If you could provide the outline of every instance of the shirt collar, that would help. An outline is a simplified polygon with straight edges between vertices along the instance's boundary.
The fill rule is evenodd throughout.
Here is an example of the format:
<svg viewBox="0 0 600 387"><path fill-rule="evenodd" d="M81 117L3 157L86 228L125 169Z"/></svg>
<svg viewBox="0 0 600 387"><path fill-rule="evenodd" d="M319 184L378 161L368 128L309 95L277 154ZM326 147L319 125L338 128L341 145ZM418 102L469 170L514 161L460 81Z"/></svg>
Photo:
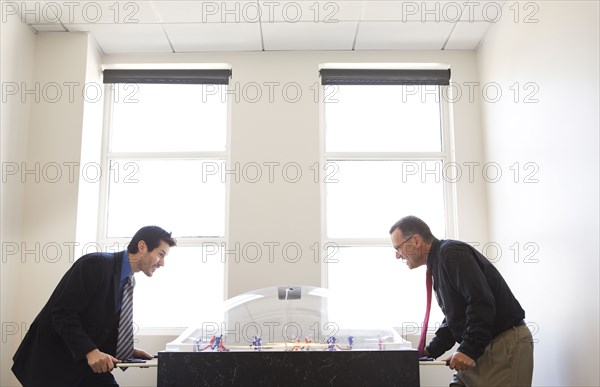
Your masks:
<svg viewBox="0 0 600 387"><path fill-rule="evenodd" d="M434 267L437 260L437 259L439 248L440 241L436 238L434 236L434 238L429 251L427 261L427 269L430 270Z"/></svg>
<svg viewBox="0 0 600 387"><path fill-rule="evenodd" d="M125 250L123 255L121 272L121 276L120 277L122 283L126 278L132 274L129 258L128 252L129 251Z"/></svg>

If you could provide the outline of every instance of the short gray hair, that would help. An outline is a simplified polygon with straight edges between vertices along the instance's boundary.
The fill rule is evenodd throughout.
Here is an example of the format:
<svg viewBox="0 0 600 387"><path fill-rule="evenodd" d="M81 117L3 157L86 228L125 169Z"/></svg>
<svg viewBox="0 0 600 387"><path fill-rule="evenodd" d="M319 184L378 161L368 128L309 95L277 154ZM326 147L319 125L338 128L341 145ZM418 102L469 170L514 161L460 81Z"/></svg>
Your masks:
<svg viewBox="0 0 600 387"><path fill-rule="evenodd" d="M426 243L430 243L433 241L434 237L428 225L424 221L417 217L412 215L403 217L392 226L389 232L391 235L397 228L401 231L404 236L414 235L417 234L421 236Z"/></svg>

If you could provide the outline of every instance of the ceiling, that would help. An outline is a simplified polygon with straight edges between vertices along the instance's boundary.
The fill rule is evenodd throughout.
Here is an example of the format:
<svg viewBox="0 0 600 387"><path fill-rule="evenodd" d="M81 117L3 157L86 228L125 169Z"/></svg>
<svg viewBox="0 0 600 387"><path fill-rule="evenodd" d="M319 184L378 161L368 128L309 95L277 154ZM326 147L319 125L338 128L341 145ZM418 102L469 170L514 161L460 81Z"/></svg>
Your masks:
<svg viewBox="0 0 600 387"><path fill-rule="evenodd" d="M343 50L428 50L475 49L490 26L504 17L512 17L502 11L505 0L467 2L445 0L393 1L362 1L358 0L340 1L303 0L289 1L236 1L159 0L153 1L81 0L29 1L7 3L3 8L6 15L17 14L36 32L53 31L57 32L90 31L105 54L132 53L181 53L215 51Z"/></svg>

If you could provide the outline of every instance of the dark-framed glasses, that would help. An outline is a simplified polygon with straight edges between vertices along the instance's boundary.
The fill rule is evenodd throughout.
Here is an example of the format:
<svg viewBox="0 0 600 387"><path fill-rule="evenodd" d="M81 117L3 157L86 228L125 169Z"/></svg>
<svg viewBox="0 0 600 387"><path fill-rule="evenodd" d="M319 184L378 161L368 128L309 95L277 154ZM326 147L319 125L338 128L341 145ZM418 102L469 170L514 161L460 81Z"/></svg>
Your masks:
<svg viewBox="0 0 600 387"><path fill-rule="evenodd" d="M415 236L414 234L412 235L406 239L406 240L396 247L396 251L400 251L400 250L405 243L406 243Z"/></svg>

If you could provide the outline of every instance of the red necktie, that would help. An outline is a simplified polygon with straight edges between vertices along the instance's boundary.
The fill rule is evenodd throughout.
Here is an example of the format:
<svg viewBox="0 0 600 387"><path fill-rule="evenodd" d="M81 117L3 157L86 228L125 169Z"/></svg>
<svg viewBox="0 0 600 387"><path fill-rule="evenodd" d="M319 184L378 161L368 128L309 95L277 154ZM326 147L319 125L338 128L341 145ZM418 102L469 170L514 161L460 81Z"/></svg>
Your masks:
<svg viewBox="0 0 600 387"><path fill-rule="evenodd" d="M431 305L432 287L432 277L431 273L429 269L427 269L426 274L427 301L427 307L424 321L418 347L419 355L423 357L426 341L426 337L430 312Z"/></svg>

